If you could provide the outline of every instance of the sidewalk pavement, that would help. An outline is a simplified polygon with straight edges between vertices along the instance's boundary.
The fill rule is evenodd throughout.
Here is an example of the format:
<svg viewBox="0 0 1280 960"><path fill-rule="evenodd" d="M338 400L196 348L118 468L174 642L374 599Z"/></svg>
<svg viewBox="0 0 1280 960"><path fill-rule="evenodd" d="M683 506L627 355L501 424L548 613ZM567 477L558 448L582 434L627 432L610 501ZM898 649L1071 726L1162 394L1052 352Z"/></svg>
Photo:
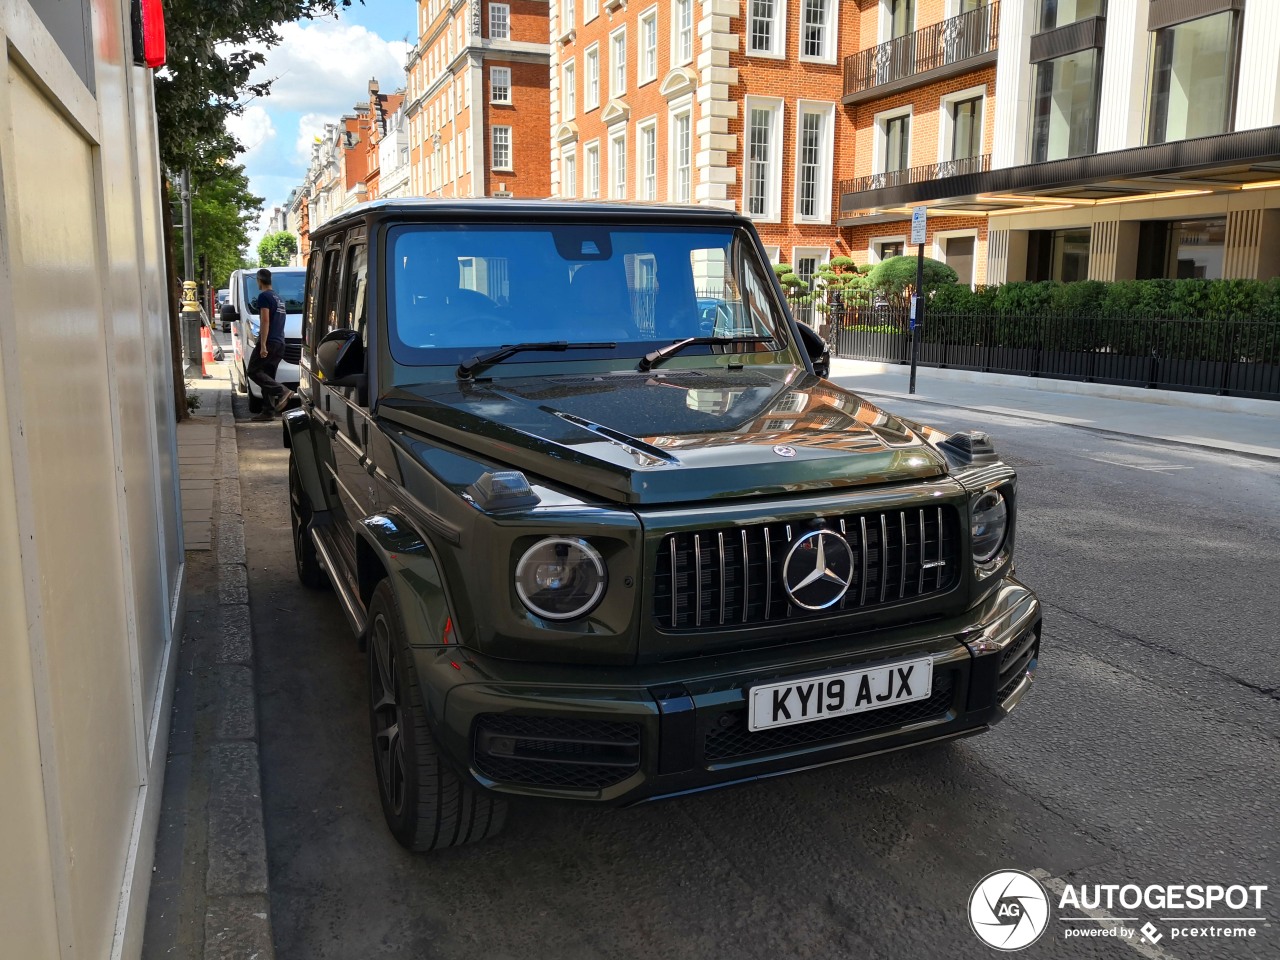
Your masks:
<svg viewBox="0 0 1280 960"><path fill-rule="evenodd" d="M229 365L213 364L210 379L189 378L189 392L201 399L191 418L178 424L180 480L187 565L187 612L183 625L163 799L143 950L144 960L176 957L185 960L271 960L273 955L259 761L255 674L236 440Z"/></svg>
<svg viewBox="0 0 1280 960"><path fill-rule="evenodd" d="M1030 378L1020 378L918 367L916 394L908 394L910 367L833 358L831 379L893 410L893 401L908 401L954 407L1254 456L1280 459L1280 402L1231 398Z"/></svg>

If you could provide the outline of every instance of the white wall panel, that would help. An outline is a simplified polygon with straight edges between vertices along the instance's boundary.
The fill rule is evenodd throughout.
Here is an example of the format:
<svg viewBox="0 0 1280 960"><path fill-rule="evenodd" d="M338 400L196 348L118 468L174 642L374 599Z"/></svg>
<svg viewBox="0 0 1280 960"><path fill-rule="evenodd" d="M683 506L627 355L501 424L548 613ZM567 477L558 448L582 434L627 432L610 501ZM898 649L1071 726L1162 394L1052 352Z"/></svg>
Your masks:
<svg viewBox="0 0 1280 960"><path fill-rule="evenodd" d="M1149 0L1109 0L1107 8L1106 44L1103 53L1103 70L1097 143L1097 152L1107 152L1139 146L1144 142L1143 126L1145 113L1146 79L1149 43L1148 24Z"/></svg>
<svg viewBox="0 0 1280 960"><path fill-rule="evenodd" d="M1276 0L1250 1L1245 8L1242 38L1235 130L1245 130L1280 125L1280 2Z"/></svg>
<svg viewBox="0 0 1280 960"><path fill-rule="evenodd" d="M992 168L1015 166L1026 162L1030 123L1033 72L1029 63L1031 35L1037 22L1038 0L1004 0L1000 7L999 42L996 76L996 109L992 158Z"/></svg>
<svg viewBox="0 0 1280 960"><path fill-rule="evenodd" d="M139 779L130 659L116 494L117 486L97 239L95 179L91 147L26 75L11 70L9 84L11 111L42 134L12 151L14 195L7 197L11 217L17 221L16 243L10 249L20 380L17 385L25 412L24 448L30 463L34 528L39 550L40 595L51 708L56 721L53 742L57 766L66 854L70 861L70 928L83 956L101 956L113 939L117 900L102 893L120 887Z"/></svg>

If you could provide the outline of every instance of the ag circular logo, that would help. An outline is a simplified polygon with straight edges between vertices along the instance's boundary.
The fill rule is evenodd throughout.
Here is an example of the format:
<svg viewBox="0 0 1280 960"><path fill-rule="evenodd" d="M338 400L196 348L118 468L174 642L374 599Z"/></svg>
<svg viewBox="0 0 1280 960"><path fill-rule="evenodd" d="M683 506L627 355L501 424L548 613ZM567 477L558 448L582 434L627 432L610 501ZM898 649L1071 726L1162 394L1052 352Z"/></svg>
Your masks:
<svg viewBox="0 0 1280 960"><path fill-rule="evenodd" d="M793 446L782 444L773 446L773 452L780 457L788 458L792 458L796 456L796 450Z"/></svg>
<svg viewBox="0 0 1280 960"><path fill-rule="evenodd" d="M787 555L783 565L783 583L787 593L793 602L804 609L816 611L831 607L844 597L853 580L854 564L852 551L843 537L829 530L817 530L806 534L796 541Z"/></svg>
<svg viewBox="0 0 1280 960"><path fill-rule="evenodd" d="M969 918L971 927L980 940L993 948L1004 951L1021 950L1038 940L1048 926L1049 914L1049 899L1042 885L1027 873L1016 870L1001 870L989 874L974 887L969 900Z"/></svg>

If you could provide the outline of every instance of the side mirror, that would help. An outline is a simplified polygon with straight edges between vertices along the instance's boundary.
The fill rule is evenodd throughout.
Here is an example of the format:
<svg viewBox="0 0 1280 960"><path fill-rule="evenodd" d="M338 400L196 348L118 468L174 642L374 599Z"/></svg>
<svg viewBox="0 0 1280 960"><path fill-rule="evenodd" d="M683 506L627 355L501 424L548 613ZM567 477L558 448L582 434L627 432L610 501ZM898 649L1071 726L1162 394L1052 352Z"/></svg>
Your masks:
<svg viewBox="0 0 1280 960"><path fill-rule="evenodd" d="M351 378L364 377L364 347L357 332L348 328L338 328L325 335L316 348L315 358L318 369L318 379L331 386L343 387L361 385Z"/></svg>
<svg viewBox="0 0 1280 960"><path fill-rule="evenodd" d="M823 339L813 329L803 322L797 321L796 325L800 334L800 341L807 353L813 365L815 373L824 379L830 377L830 349Z"/></svg>
<svg viewBox="0 0 1280 960"><path fill-rule="evenodd" d="M225 324L234 324L239 322L240 318L238 310L231 303L224 303L220 310L220 321Z"/></svg>

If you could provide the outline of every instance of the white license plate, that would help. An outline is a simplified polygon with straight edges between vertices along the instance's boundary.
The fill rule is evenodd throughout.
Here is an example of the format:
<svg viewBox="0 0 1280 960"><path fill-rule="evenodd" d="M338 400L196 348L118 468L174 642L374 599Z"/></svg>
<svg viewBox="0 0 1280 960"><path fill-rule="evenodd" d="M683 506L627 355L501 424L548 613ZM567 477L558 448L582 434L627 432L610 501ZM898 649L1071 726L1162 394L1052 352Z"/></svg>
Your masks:
<svg viewBox="0 0 1280 960"><path fill-rule="evenodd" d="M795 679L782 683L754 687L749 690L749 730L754 731L875 710L927 698L931 695L932 657L926 657L867 669Z"/></svg>

